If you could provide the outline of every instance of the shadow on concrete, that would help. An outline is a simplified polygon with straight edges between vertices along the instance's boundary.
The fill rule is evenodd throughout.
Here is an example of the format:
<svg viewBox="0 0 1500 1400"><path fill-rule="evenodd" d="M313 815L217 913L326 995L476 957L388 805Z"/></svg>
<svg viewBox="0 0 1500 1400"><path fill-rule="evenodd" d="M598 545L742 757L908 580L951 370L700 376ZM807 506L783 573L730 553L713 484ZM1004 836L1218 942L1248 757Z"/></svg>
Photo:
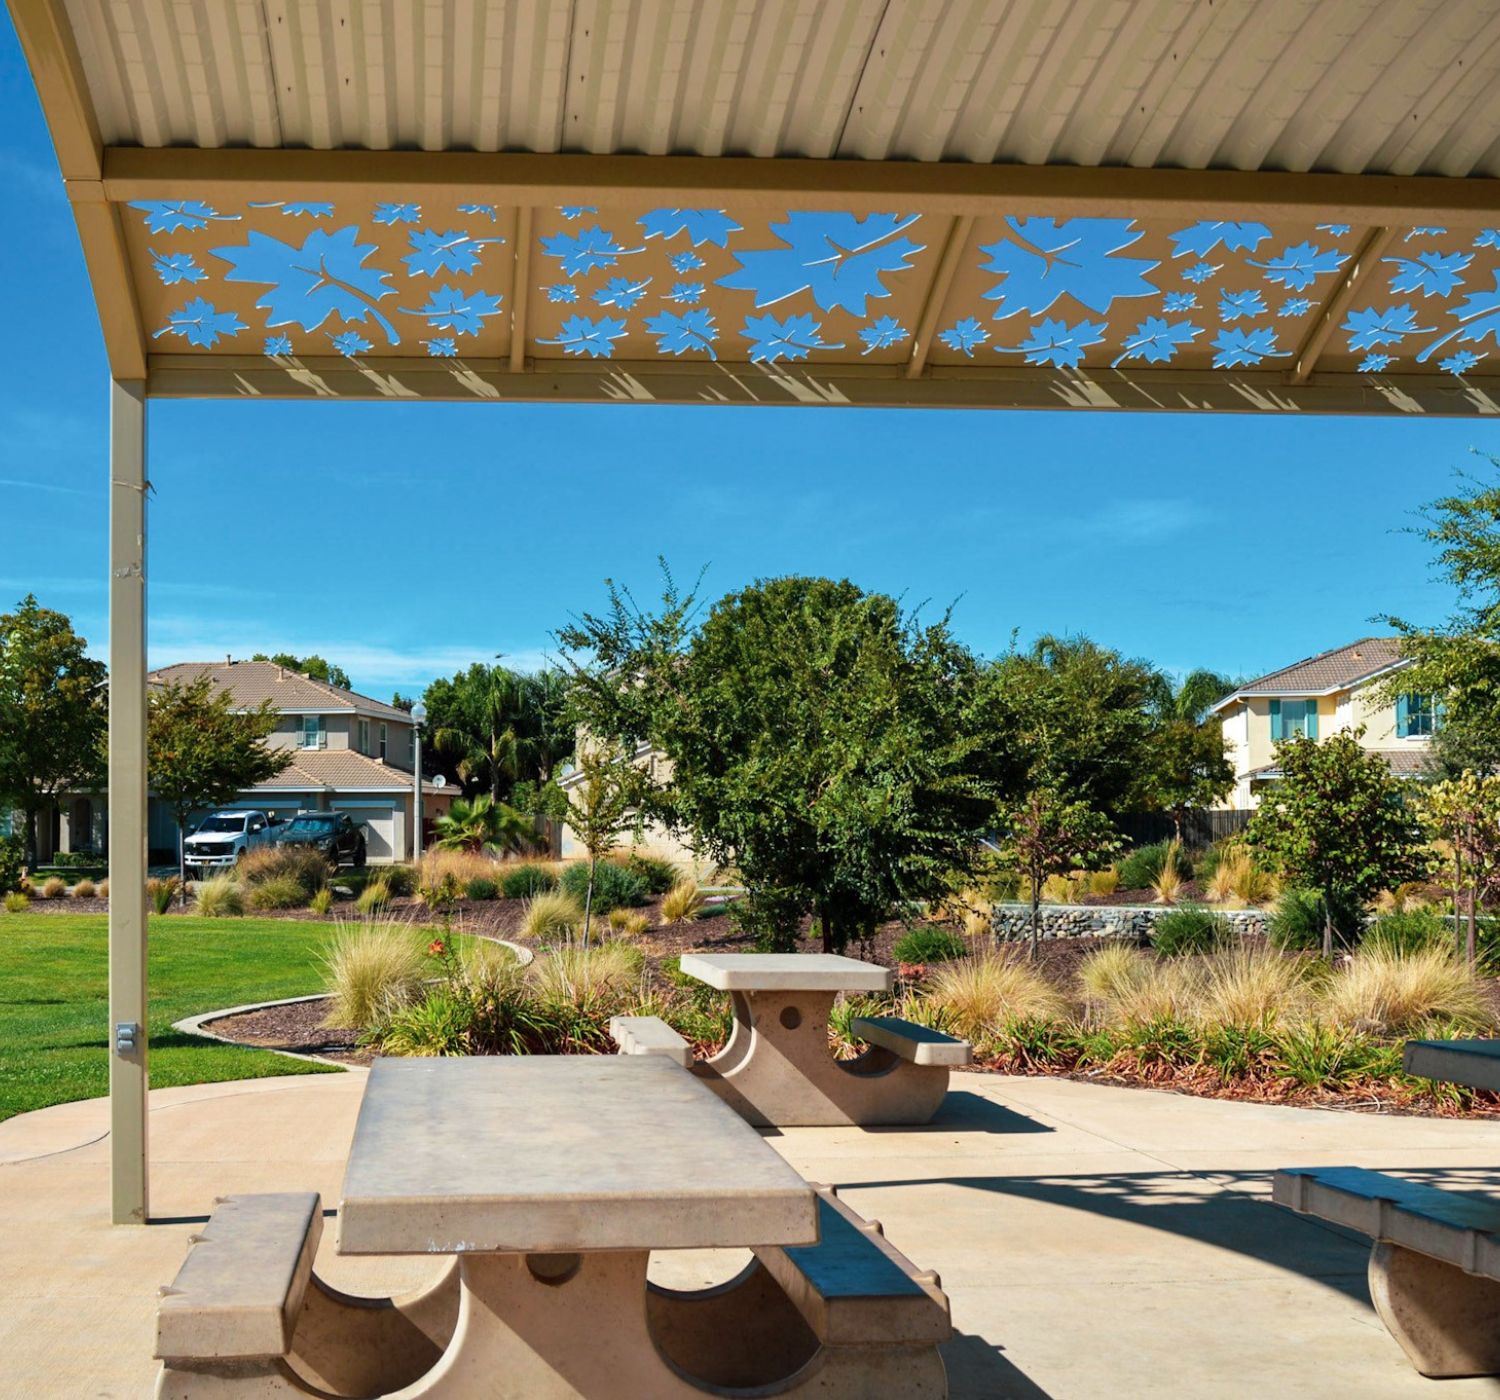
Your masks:
<svg viewBox="0 0 1500 1400"><path fill-rule="evenodd" d="M1370 1306L1366 1275L1370 1241L1347 1230L1286 1211L1236 1188L1238 1184L1264 1184L1265 1172L1174 1172L1153 1173L1015 1177L952 1177L850 1182L850 1188L864 1190L936 1184L944 1184L1071 1209L1168 1233L1218 1249L1229 1251L1319 1283L1366 1307ZM1219 1185L1222 1190L1205 1195L1204 1185ZM1451 1180L1446 1171L1434 1175Z"/></svg>
<svg viewBox="0 0 1500 1400"><path fill-rule="evenodd" d="M981 1336L955 1331L952 1340L940 1348L949 1380L949 1400L1054 1400L1051 1396L1003 1356L1003 1348Z"/></svg>
<svg viewBox="0 0 1500 1400"><path fill-rule="evenodd" d="M923 1125L905 1125L865 1128L865 1132L919 1134L930 1133L973 1132L1005 1134L1031 1134L1056 1132L1055 1128L979 1094L964 1090L949 1090L939 1111L930 1123Z"/></svg>

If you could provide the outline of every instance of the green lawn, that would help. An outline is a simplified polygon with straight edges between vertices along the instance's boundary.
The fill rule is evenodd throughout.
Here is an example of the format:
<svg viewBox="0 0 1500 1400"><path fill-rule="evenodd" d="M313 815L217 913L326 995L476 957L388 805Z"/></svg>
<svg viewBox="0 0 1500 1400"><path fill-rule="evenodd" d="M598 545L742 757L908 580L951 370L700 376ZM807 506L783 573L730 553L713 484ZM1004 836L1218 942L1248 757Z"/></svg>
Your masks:
<svg viewBox="0 0 1500 1400"><path fill-rule="evenodd" d="M210 920L170 915L150 920L150 1068L152 1088L254 1077L325 1072L325 1067L261 1051L236 1048L174 1032L170 1023L186 1016L226 1006L320 991L319 952L333 928L309 922L244 919ZM0 1119L52 1104L106 1094L108 1086L107 921L103 915L0 915Z"/></svg>

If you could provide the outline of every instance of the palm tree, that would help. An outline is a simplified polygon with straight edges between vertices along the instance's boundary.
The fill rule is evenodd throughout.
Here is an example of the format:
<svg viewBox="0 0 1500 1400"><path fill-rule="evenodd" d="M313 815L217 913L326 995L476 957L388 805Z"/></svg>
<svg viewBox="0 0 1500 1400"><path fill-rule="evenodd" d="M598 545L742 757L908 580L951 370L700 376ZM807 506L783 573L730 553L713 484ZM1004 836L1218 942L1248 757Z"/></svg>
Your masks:
<svg viewBox="0 0 1500 1400"><path fill-rule="evenodd" d="M437 818L438 846L444 849L478 852L484 850L525 851L534 844L535 833L532 821L508 805L483 794L472 799L456 798L448 812Z"/></svg>

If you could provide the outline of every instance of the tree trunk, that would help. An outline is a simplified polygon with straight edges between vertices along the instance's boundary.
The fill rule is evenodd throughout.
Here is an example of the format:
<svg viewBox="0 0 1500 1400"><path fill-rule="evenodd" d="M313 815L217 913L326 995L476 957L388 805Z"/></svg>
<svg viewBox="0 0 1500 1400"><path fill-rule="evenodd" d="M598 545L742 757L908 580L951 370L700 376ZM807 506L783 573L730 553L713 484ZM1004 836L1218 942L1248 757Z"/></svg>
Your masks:
<svg viewBox="0 0 1500 1400"><path fill-rule="evenodd" d="M597 857L591 854L590 858L588 883L586 888L585 917L583 936L583 945L585 949L589 946L592 900L597 862Z"/></svg>
<svg viewBox="0 0 1500 1400"><path fill-rule="evenodd" d="M834 952L834 937L833 918L825 906L821 909L820 920L823 953L830 954Z"/></svg>
<svg viewBox="0 0 1500 1400"><path fill-rule="evenodd" d="M28 872L34 872L38 862L38 841L39 837L38 824L39 811L32 807L24 808L26 820L26 849L25 858Z"/></svg>
<svg viewBox="0 0 1500 1400"><path fill-rule="evenodd" d="M1333 950L1332 902L1324 891L1324 923L1322 952L1325 961L1331 962Z"/></svg>
<svg viewBox="0 0 1500 1400"><path fill-rule="evenodd" d="M1035 963L1039 954L1039 939L1040 925L1039 916L1041 879L1039 875L1033 875L1031 882L1031 920L1029 958Z"/></svg>
<svg viewBox="0 0 1500 1400"><path fill-rule="evenodd" d="M1472 969L1476 963L1477 915L1479 892L1477 882L1470 887L1467 923L1466 950L1466 963Z"/></svg>
<svg viewBox="0 0 1500 1400"><path fill-rule="evenodd" d="M179 866L178 876L179 882L178 895L180 904L185 910L187 895L187 885L185 851L186 821L185 817L179 816L178 820Z"/></svg>
<svg viewBox="0 0 1500 1400"><path fill-rule="evenodd" d="M1454 880L1453 887L1453 909L1455 944L1455 956L1463 956L1463 944L1461 914L1461 892L1462 870L1461 863L1455 854Z"/></svg>
<svg viewBox="0 0 1500 1400"><path fill-rule="evenodd" d="M1173 811L1174 833L1174 839L1180 844L1182 840L1183 814L1181 809L1177 809Z"/></svg>

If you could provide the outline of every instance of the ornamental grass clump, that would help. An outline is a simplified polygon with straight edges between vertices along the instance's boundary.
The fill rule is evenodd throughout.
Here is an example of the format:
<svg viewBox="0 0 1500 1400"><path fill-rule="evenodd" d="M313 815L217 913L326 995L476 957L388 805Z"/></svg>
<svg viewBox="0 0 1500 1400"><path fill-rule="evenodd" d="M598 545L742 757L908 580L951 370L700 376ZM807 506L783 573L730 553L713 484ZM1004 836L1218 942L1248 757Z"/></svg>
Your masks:
<svg viewBox="0 0 1500 1400"><path fill-rule="evenodd" d="M939 1013L945 1025L960 1037L974 1041L990 1038L1011 1020L1028 1021L1065 1015L1067 1008L1064 998L1042 975L1024 963L992 954L944 962L931 974L927 986L927 1000Z"/></svg>
<svg viewBox="0 0 1500 1400"><path fill-rule="evenodd" d="M1226 918L1201 907L1185 906L1163 914L1155 920L1150 933L1152 946L1159 955L1167 957L1210 952L1229 946L1234 940L1234 930Z"/></svg>
<svg viewBox="0 0 1500 1400"><path fill-rule="evenodd" d="M1160 1023L1182 1019L1195 999L1196 970L1191 959L1165 960L1124 944L1113 944L1089 955L1079 968L1079 981L1092 1023L1110 1026L1128 1026Z"/></svg>
<svg viewBox="0 0 1500 1400"><path fill-rule="evenodd" d="M539 1021L548 1030L550 1053L603 1051L609 1048L608 1025L610 1017L627 1009L642 975L643 959L638 950L622 942L612 941L585 948L574 944L558 948L537 959L529 970L529 981Z"/></svg>
<svg viewBox="0 0 1500 1400"><path fill-rule="evenodd" d="M67 885L65 880L57 876L51 876L43 882L38 891L39 897L49 900L61 899L67 893Z"/></svg>
<svg viewBox="0 0 1500 1400"><path fill-rule="evenodd" d="M287 910L305 907L311 898L311 894L301 880L290 874L265 879L250 887L247 900L252 908L263 911Z"/></svg>
<svg viewBox="0 0 1500 1400"><path fill-rule="evenodd" d="M419 993L426 973L419 936L410 924L396 920L372 920L354 923L340 922L322 957L323 982L332 1000L326 1023L332 1027L363 1028L374 1026L391 1011L410 1002Z"/></svg>
<svg viewBox="0 0 1500 1400"><path fill-rule="evenodd" d="M520 930L522 936L539 941L553 940L570 936L575 927L581 923L583 915L581 907L570 895L560 892L538 893L526 903Z"/></svg>
<svg viewBox="0 0 1500 1400"><path fill-rule="evenodd" d="M1378 945L1359 950L1347 963L1336 970L1324 989L1320 1008L1325 1018L1336 1025L1390 1036L1417 1032L1428 1021L1441 1020L1456 1028L1473 1029L1492 1026L1495 1022L1476 975L1445 948L1432 947L1406 952Z"/></svg>
<svg viewBox="0 0 1500 1400"><path fill-rule="evenodd" d="M647 914L622 908L618 908L610 911L607 917L607 925L616 935L624 937L637 937L648 931L650 927L650 920Z"/></svg>
<svg viewBox="0 0 1500 1400"><path fill-rule="evenodd" d="M704 904L703 897L695 881L688 879L677 882L662 898L660 909L662 925L668 925L684 922L695 917Z"/></svg>
<svg viewBox="0 0 1500 1400"><path fill-rule="evenodd" d="M1244 944L1204 959L1191 1018L1208 1027L1265 1028L1281 1024L1299 1024L1310 1011L1314 994L1311 965L1304 959L1283 956L1264 946Z"/></svg>
<svg viewBox="0 0 1500 1400"><path fill-rule="evenodd" d="M209 918L241 917L245 914L246 906L243 892L239 884L232 875L224 874L212 878L199 885L197 893L196 911L199 916Z"/></svg>
<svg viewBox="0 0 1500 1400"><path fill-rule="evenodd" d="M379 879L375 879L366 884L355 900L355 910L361 914L374 914L384 909L390 903L391 893L386 881Z"/></svg>
<svg viewBox="0 0 1500 1400"><path fill-rule="evenodd" d="M71 898L79 900L96 898L98 892L95 884L92 880L85 878L80 880L75 884L70 892Z"/></svg>
<svg viewBox="0 0 1500 1400"><path fill-rule="evenodd" d="M247 852L237 866L237 878L248 890L273 882L296 882L304 895L299 903L304 904L321 888L328 884L332 873L327 860L315 849L304 846L276 844L258 847ZM262 905L257 907L290 907L294 906Z"/></svg>
<svg viewBox="0 0 1500 1400"><path fill-rule="evenodd" d="M1182 870L1183 858L1180 843L1174 840L1166 844L1165 853L1159 872L1150 882L1155 904L1174 905L1183 894L1187 879Z"/></svg>
<svg viewBox="0 0 1500 1400"><path fill-rule="evenodd" d="M311 912L320 915L325 915L330 911L333 901L333 890L329 887L325 886L314 894L309 902L308 907Z"/></svg>
<svg viewBox="0 0 1500 1400"><path fill-rule="evenodd" d="M30 901L27 895L19 890L14 890L5 894L3 901L6 912L14 914L24 913L30 906Z"/></svg>
<svg viewBox="0 0 1500 1400"><path fill-rule="evenodd" d="M178 879L174 876L163 879L147 879L146 884L146 892L155 914L164 915L168 913L174 900L177 896L179 885Z"/></svg>

